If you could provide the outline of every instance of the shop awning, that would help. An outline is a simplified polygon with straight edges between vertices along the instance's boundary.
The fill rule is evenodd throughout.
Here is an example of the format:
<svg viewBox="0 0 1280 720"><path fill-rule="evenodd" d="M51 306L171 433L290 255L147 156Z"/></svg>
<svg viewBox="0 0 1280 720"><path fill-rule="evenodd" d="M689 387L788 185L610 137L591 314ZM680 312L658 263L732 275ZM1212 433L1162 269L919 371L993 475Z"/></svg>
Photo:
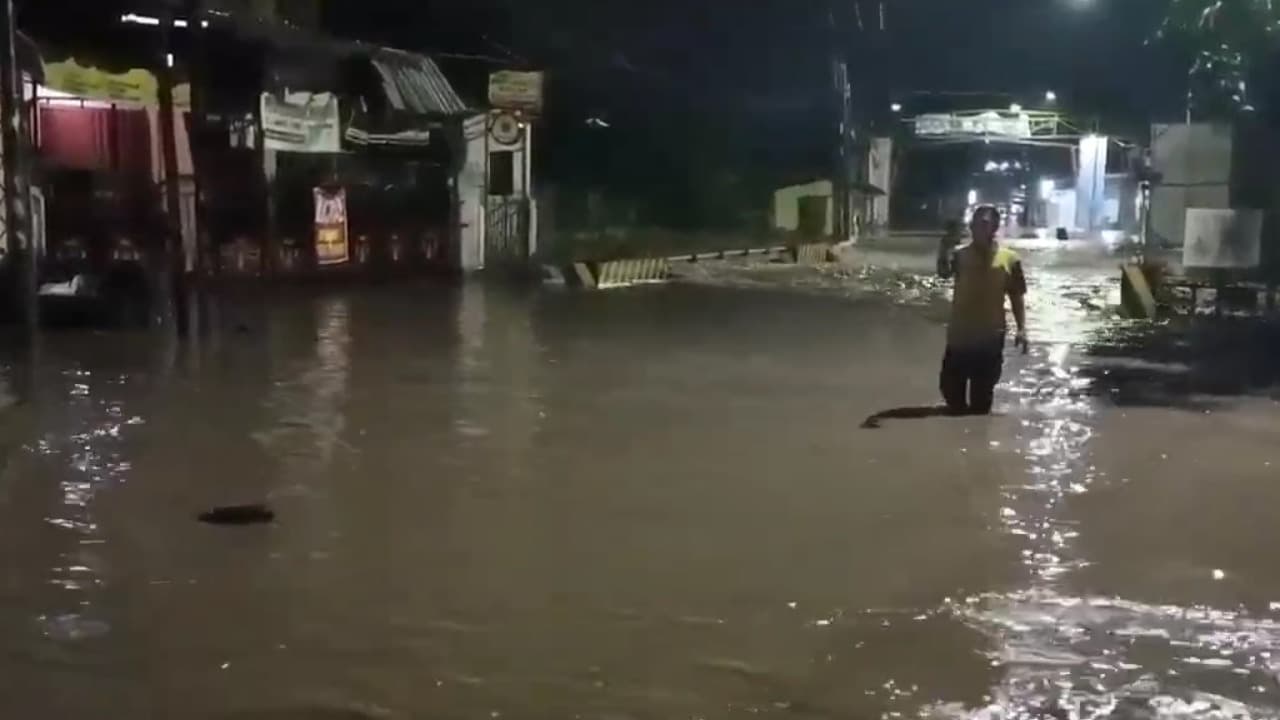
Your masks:
<svg viewBox="0 0 1280 720"><path fill-rule="evenodd" d="M344 138L350 145L411 148L429 145L435 131L448 119L470 114L469 110L432 59L427 56L379 47L368 55L380 83L386 106L381 113L373 114L362 106L351 114Z"/></svg>
<svg viewBox="0 0 1280 720"><path fill-rule="evenodd" d="M391 107L396 111L432 117L454 117L469 114L468 108L433 60L423 55L385 48L379 48L371 53L370 60L381 78L384 91Z"/></svg>
<svg viewBox="0 0 1280 720"><path fill-rule="evenodd" d="M135 68L120 72L114 72L89 65L81 64L75 57L55 62L43 63L42 80L37 81L44 87L65 96L107 103L149 108L159 107L159 83L155 75L148 70ZM188 109L190 105L190 84L182 83L173 87L173 102L176 109Z"/></svg>
<svg viewBox="0 0 1280 720"><path fill-rule="evenodd" d="M422 147L430 144L433 137L433 131L439 128L439 123L419 116L399 114L389 117L375 118L361 109L351 117L343 136L346 142L355 146L398 147Z"/></svg>
<svg viewBox="0 0 1280 720"><path fill-rule="evenodd" d="M242 37L258 41L268 48L268 69L264 78L264 91L280 93L290 91L333 92L341 96L361 95L368 98L372 107L392 113L439 119L462 117L472 112L434 61L426 55L397 49L335 39L290 26L269 26L241 23L237 28Z"/></svg>
<svg viewBox="0 0 1280 720"><path fill-rule="evenodd" d="M18 50L20 63L25 73L40 87L42 96L64 97L144 108L159 107L159 83L155 74L147 69L125 65L105 67L39 45L27 36L19 34ZM185 109L190 107L190 83L181 83L172 88L175 108Z"/></svg>

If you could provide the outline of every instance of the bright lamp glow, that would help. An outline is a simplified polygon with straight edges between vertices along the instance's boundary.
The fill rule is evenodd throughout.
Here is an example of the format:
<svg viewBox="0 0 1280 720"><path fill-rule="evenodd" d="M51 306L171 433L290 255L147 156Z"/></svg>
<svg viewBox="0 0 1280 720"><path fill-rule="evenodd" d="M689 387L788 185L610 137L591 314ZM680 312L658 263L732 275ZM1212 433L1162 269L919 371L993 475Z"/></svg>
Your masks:
<svg viewBox="0 0 1280 720"><path fill-rule="evenodd" d="M1046 102L1051 103L1056 102L1058 98L1056 92L1051 90L1045 92L1045 98Z"/></svg>
<svg viewBox="0 0 1280 720"><path fill-rule="evenodd" d="M159 17L141 15L133 13L129 13L121 16L120 21L126 24L134 24L148 26L159 26L161 22ZM173 26L177 28L186 28L188 25L188 21L180 18L173 19ZM201 28L206 28L210 25L206 19L201 22Z"/></svg>

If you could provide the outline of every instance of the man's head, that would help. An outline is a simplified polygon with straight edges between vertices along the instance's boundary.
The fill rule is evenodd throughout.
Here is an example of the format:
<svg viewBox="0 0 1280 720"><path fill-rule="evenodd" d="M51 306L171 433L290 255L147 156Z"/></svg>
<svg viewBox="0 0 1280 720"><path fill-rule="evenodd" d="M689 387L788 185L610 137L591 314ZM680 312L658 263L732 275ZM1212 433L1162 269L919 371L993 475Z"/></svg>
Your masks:
<svg viewBox="0 0 1280 720"><path fill-rule="evenodd" d="M995 207L990 205L981 205L974 209L970 225L970 231L974 243L978 245L988 245L992 243L1001 224L1001 218L999 210Z"/></svg>

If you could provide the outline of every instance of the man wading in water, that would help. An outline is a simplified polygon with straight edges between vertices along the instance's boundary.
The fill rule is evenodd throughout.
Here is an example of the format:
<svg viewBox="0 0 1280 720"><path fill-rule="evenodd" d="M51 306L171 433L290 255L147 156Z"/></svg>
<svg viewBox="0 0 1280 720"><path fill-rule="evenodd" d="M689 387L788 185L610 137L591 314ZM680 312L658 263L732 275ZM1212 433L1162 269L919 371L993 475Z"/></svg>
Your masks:
<svg viewBox="0 0 1280 720"><path fill-rule="evenodd" d="M972 242L957 249L954 240L943 239L939 252L938 271L942 278L955 278L954 296L947 336L947 345L941 369L940 387L950 413L958 415L988 415L992 409L994 390L1001 376L1007 326L1004 300L1008 295L1016 324L1015 345L1025 354L1029 349L1026 333L1025 306L1026 283L1020 259L1013 251L1000 247L994 238L1001 222L1000 212L994 207L985 205L975 209L970 226Z"/></svg>

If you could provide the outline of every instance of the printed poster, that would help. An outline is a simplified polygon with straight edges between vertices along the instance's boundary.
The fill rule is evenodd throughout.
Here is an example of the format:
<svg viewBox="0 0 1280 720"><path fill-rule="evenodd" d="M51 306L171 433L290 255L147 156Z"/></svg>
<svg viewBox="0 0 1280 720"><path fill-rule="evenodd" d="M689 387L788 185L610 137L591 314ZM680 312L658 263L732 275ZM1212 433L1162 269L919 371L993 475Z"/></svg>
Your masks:
<svg viewBox="0 0 1280 720"><path fill-rule="evenodd" d="M318 266L327 266L347 263L349 259L348 226L346 192L344 188L330 189L318 187L314 189L315 217L315 249Z"/></svg>

